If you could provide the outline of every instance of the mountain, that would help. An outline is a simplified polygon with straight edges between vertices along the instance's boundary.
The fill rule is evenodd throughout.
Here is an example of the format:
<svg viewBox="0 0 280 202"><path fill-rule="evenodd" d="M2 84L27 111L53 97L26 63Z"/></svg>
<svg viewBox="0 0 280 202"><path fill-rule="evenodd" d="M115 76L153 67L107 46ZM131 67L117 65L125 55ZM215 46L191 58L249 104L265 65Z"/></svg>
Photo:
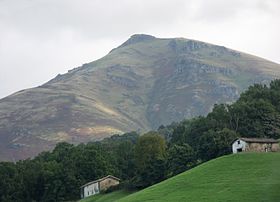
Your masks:
<svg viewBox="0 0 280 202"><path fill-rule="evenodd" d="M76 143L98 140L113 134L126 132L134 130L141 132L157 128L161 125L200 115L204 115L208 113L215 103L225 103L235 101L242 91L253 83L266 83L280 76L280 65L255 56L250 55L223 47L194 40L180 38L162 39L147 35L139 34L131 36L128 40L101 59L83 65L53 79L39 87L23 90L0 100L0 160L16 160L31 157L42 151L52 149L57 142L64 141Z"/></svg>
<svg viewBox="0 0 280 202"><path fill-rule="evenodd" d="M158 202L181 201L190 201L197 202L206 201L210 202L225 201L251 202L260 201L275 202L279 201L280 193L279 191L280 187L280 153L247 153L245 154L229 155L212 160L190 170L152 186L128 196L120 199L119 202L140 202L149 201Z"/></svg>

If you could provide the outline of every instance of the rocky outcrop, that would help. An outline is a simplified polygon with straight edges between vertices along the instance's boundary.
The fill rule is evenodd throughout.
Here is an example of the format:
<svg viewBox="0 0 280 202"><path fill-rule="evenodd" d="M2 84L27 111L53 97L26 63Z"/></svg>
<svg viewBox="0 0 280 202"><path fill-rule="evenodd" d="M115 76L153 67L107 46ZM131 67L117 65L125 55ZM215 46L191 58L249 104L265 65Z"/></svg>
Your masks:
<svg viewBox="0 0 280 202"><path fill-rule="evenodd" d="M146 42L149 41L156 39L154 36L143 34L136 34L134 35L133 35L125 42L120 46L118 48L124 47L130 45L142 42ZM111 52L115 50L117 49L113 49Z"/></svg>
<svg viewBox="0 0 280 202"><path fill-rule="evenodd" d="M168 47L172 50L177 53L186 53L200 50L201 49L206 48L209 46L206 43L193 40L189 40L185 42L182 43L181 41L174 39L175 40L171 40L168 44Z"/></svg>
<svg viewBox="0 0 280 202"><path fill-rule="evenodd" d="M107 73L107 77L112 81L117 84L121 85L125 87L132 88L136 88L137 86L137 82L129 78L117 76L112 75L108 74Z"/></svg>
<svg viewBox="0 0 280 202"><path fill-rule="evenodd" d="M140 75L139 77L135 72L133 72L131 67L117 64L118 65L110 66L106 69L106 76L113 82L119 85L130 88L135 88L139 85L137 85L137 80L140 79ZM118 76L121 75L123 76Z"/></svg>

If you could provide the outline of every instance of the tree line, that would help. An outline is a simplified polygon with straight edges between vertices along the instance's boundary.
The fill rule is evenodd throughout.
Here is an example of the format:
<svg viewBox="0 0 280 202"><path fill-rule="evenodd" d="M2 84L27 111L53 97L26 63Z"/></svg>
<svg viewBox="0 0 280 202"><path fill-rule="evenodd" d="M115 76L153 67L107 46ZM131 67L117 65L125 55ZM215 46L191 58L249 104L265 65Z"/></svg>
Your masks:
<svg viewBox="0 0 280 202"><path fill-rule="evenodd" d="M248 88L234 104L217 104L207 116L202 116L165 126L160 126L157 131L151 131L142 135L132 132L121 135L115 135L98 142L92 142L85 144L73 145L65 142L57 144L53 151L43 152L34 158L15 162L0 162L0 202L33 201L69 201L79 199L80 195L79 187L88 182L111 174L122 179L122 188L131 189L141 189L183 172L201 163L220 156L231 153L231 144L234 139L241 136L248 137L257 137L280 138L280 80L274 80L268 85L256 84Z"/></svg>

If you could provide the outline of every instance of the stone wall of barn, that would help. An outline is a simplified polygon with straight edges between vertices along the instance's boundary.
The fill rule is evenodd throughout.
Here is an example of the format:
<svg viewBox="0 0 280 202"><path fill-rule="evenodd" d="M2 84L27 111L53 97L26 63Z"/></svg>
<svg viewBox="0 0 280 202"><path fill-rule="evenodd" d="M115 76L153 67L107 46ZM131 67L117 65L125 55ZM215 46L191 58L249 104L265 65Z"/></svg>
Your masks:
<svg viewBox="0 0 280 202"><path fill-rule="evenodd" d="M104 191L108 189L110 187L115 186L119 184L119 181L113 178L107 178L101 181L100 182L100 191Z"/></svg>
<svg viewBox="0 0 280 202"><path fill-rule="evenodd" d="M279 151L279 144L277 143L247 143L246 146L245 151L251 152L249 151L256 152L274 152Z"/></svg>
<svg viewBox="0 0 280 202"><path fill-rule="evenodd" d="M272 151L275 152L279 152L280 150L280 148L279 143L273 143L272 146Z"/></svg>

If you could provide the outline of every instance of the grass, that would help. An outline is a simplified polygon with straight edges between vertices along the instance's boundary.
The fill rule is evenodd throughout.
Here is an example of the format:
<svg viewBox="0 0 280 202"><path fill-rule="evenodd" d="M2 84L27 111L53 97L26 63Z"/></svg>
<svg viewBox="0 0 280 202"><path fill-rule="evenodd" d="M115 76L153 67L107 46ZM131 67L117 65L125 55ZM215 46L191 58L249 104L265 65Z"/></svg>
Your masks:
<svg viewBox="0 0 280 202"><path fill-rule="evenodd" d="M85 198L85 199L80 200L80 202L112 202L116 201L121 198L122 198L131 194L133 192L123 191L125 190L121 190L113 192L106 194L100 194Z"/></svg>
<svg viewBox="0 0 280 202"><path fill-rule="evenodd" d="M147 201L151 202L190 201L194 202L199 201L215 202L234 201L243 202L241 201L252 202L265 201L269 202L280 201L280 153L243 153L245 154L232 155L221 157L203 164L195 168L167 180L121 199L117 202L142 202Z"/></svg>

